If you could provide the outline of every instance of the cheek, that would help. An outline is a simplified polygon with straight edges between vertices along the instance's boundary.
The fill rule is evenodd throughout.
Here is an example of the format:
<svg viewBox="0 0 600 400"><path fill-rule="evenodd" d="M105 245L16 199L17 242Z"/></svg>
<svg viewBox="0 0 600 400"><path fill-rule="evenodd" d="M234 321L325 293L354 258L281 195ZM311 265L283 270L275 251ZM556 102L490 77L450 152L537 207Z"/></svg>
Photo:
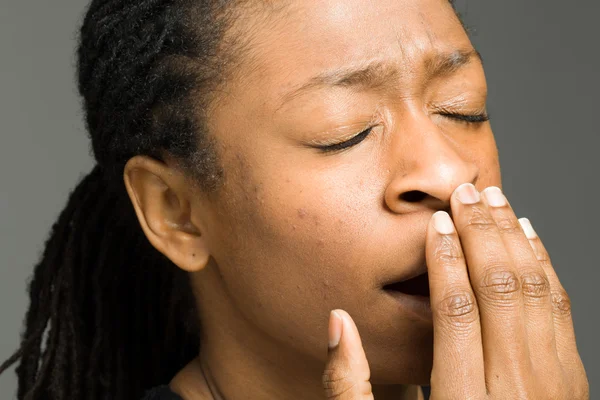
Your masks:
<svg viewBox="0 0 600 400"><path fill-rule="evenodd" d="M283 172L288 176L271 176L268 184L257 184L254 190L245 193L244 197L249 200L246 204L244 214L248 216L244 224L238 227L246 232L246 254L253 253L255 264L277 266L278 271L290 274L301 272L303 276L336 274L340 272L323 266L349 265L346 261L356 258L355 246L365 238L372 222L377 217L376 213L374 189L364 186L363 190L356 190L356 186L361 184L361 180L351 180L347 177L325 178L313 175L308 176L289 169Z"/></svg>
<svg viewBox="0 0 600 400"><path fill-rule="evenodd" d="M319 296L324 300L338 298L344 292L369 278L362 267L374 251L368 251L377 240L372 236L381 217L378 200L381 196L381 183L377 183L372 174L361 176L359 170L345 170L334 173L315 173L315 169L288 168L271 168L269 172L255 169L251 176L247 175L230 193L230 198L236 197L221 214L227 215L229 231L221 240L225 259L219 262L221 271L226 281L238 286L235 291L237 297L245 293L243 301L250 299L284 297L307 307L314 307L314 297ZM243 285L242 281L256 283L252 285Z"/></svg>
<svg viewBox="0 0 600 400"><path fill-rule="evenodd" d="M269 179L259 179L255 176L249 177L229 193L230 200L220 214L226 216L228 228L222 231L218 263L219 272L235 307L250 320L272 335L291 342L290 336L301 335L305 338L294 343L307 347L306 351L314 351L323 340L318 334L324 331L329 310L338 306L341 299L350 299L358 303L369 301L368 289L372 287L372 277L364 267L373 256L377 240L372 238L373 223L379 219L374 186L363 184L368 180L352 179L348 176L323 177L313 174L307 175L289 168L278 173L271 173ZM363 190L355 190L361 184Z"/></svg>

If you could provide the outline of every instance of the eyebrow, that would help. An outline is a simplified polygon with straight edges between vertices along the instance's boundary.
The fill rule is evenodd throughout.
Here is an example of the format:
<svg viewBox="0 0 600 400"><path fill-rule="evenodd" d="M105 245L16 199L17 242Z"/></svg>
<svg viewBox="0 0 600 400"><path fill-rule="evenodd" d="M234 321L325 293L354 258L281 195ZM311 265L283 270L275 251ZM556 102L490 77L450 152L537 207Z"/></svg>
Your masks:
<svg viewBox="0 0 600 400"><path fill-rule="evenodd" d="M373 61L364 66L354 66L337 68L314 76L300 86L283 95L279 108L292 99L306 92L328 87L335 87L356 88L364 90L381 88L392 85L402 72L398 65L387 61ZM424 63L426 74L429 79L453 74L474 60L483 63L481 54L475 49L468 50L458 50L446 53L437 53L433 56L427 58Z"/></svg>

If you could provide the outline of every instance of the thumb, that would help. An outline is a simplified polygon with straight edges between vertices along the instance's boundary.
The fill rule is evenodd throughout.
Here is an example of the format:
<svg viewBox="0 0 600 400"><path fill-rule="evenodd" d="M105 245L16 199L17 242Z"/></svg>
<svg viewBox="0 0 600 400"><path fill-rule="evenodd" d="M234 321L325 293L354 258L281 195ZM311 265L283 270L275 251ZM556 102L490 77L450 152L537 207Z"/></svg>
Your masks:
<svg viewBox="0 0 600 400"><path fill-rule="evenodd" d="M340 309L331 311L329 322L329 344L328 359L323 376L323 386L328 400L374 400L370 380L370 371L360 338L357 327L348 313Z"/></svg>

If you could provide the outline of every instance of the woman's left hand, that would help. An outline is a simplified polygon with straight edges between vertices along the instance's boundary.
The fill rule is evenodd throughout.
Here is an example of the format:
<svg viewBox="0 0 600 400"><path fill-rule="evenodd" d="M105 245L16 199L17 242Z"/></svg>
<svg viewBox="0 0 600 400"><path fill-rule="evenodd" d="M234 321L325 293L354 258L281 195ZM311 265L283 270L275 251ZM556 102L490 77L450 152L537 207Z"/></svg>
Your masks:
<svg viewBox="0 0 600 400"><path fill-rule="evenodd" d="M453 221L443 212L433 216L428 230L426 249L434 333L434 355L431 379L431 399L464 400L537 399L584 400L589 399L589 383L576 345L569 297L560 282L551 264L548 253L527 219L518 220L499 188L489 188L480 195L471 184L458 187L451 199ZM372 399L369 368L357 329L352 319L346 312L339 310L330 319L330 350L323 383L328 399L343 400Z"/></svg>
<svg viewBox="0 0 600 400"><path fill-rule="evenodd" d="M431 399L554 399L589 400L589 386L583 364L577 349L571 311L571 302L554 269L544 245L526 218L518 219L501 190L493 186L479 193L470 183L456 189L451 199L452 221L445 215L445 228L429 229L426 248L432 308L434 315L434 356L431 380ZM434 214L430 228L438 226Z"/></svg>

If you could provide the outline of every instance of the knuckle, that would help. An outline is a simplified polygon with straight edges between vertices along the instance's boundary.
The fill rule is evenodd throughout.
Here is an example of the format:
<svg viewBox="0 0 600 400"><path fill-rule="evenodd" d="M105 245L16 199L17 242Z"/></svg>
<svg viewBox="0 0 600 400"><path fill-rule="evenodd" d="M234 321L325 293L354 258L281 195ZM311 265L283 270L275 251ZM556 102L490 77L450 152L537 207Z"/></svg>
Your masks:
<svg viewBox="0 0 600 400"><path fill-rule="evenodd" d="M550 293L550 283L548 279L545 274L537 271L531 271L526 273L521 276L521 288L522 292L525 297L534 298L546 298Z"/></svg>
<svg viewBox="0 0 600 400"><path fill-rule="evenodd" d="M484 209L478 206L473 206L471 214L467 221L466 226L467 229L472 229L480 231L489 231L497 228L496 222L493 219Z"/></svg>
<svg viewBox="0 0 600 400"><path fill-rule="evenodd" d="M446 236L441 237L438 245L434 252L434 258L436 262L443 264L455 265L460 263L463 259L462 251L457 241L450 237L445 235Z"/></svg>
<svg viewBox="0 0 600 400"><path fill-rule="evenodd" d="M560 290L552 291L552 299L553 309L554 313L559 315L566 316L571 316L572 307L570 298L564 289Z"/></svg>
<svg viewBox="0 0 600 400"><path fill-rule="evenodd" d="M497 267L490 267L486 268L478 291L488 299L496 301L516 300L520 294L520 283L516 273L505 266L499 266Z"/></svg>
<svg viewBox="0 0 600 400"><path fill-rule="evenodd" d="M325 389L326 397L328 399L334 399L338 398L347 391L352 390L354 384L347 373L334 368L328 368L323 372L322 379L323 388Z"/></svg>
<svg viewBox="0 0 600 400"><path fill-rule="evenodd" d="M522 229L519 223L513 219L509 218L500 218L495 222L500 232L506 234L512 234L521 233Z"/></svg>
<svg viewBox="0 0 600 400"><path fill-rule="evenodd" d="M354 379L348 371L345 371L334 368L328 368L323 372L322 379L322 383L327 399L331 400L340 399L350 392L355 395L359 396L363 396L372 394L372 386L369 380L369 376L367 376L365 380L360 380Z"/></svg>
<svg viewBox="0 0 600 400"><path fill-rule="evenodd" d="M471 291L463 290L450 292L442 298L434 308L437 315L454 327L469 327L479 318L476 300Z"/></svg>

